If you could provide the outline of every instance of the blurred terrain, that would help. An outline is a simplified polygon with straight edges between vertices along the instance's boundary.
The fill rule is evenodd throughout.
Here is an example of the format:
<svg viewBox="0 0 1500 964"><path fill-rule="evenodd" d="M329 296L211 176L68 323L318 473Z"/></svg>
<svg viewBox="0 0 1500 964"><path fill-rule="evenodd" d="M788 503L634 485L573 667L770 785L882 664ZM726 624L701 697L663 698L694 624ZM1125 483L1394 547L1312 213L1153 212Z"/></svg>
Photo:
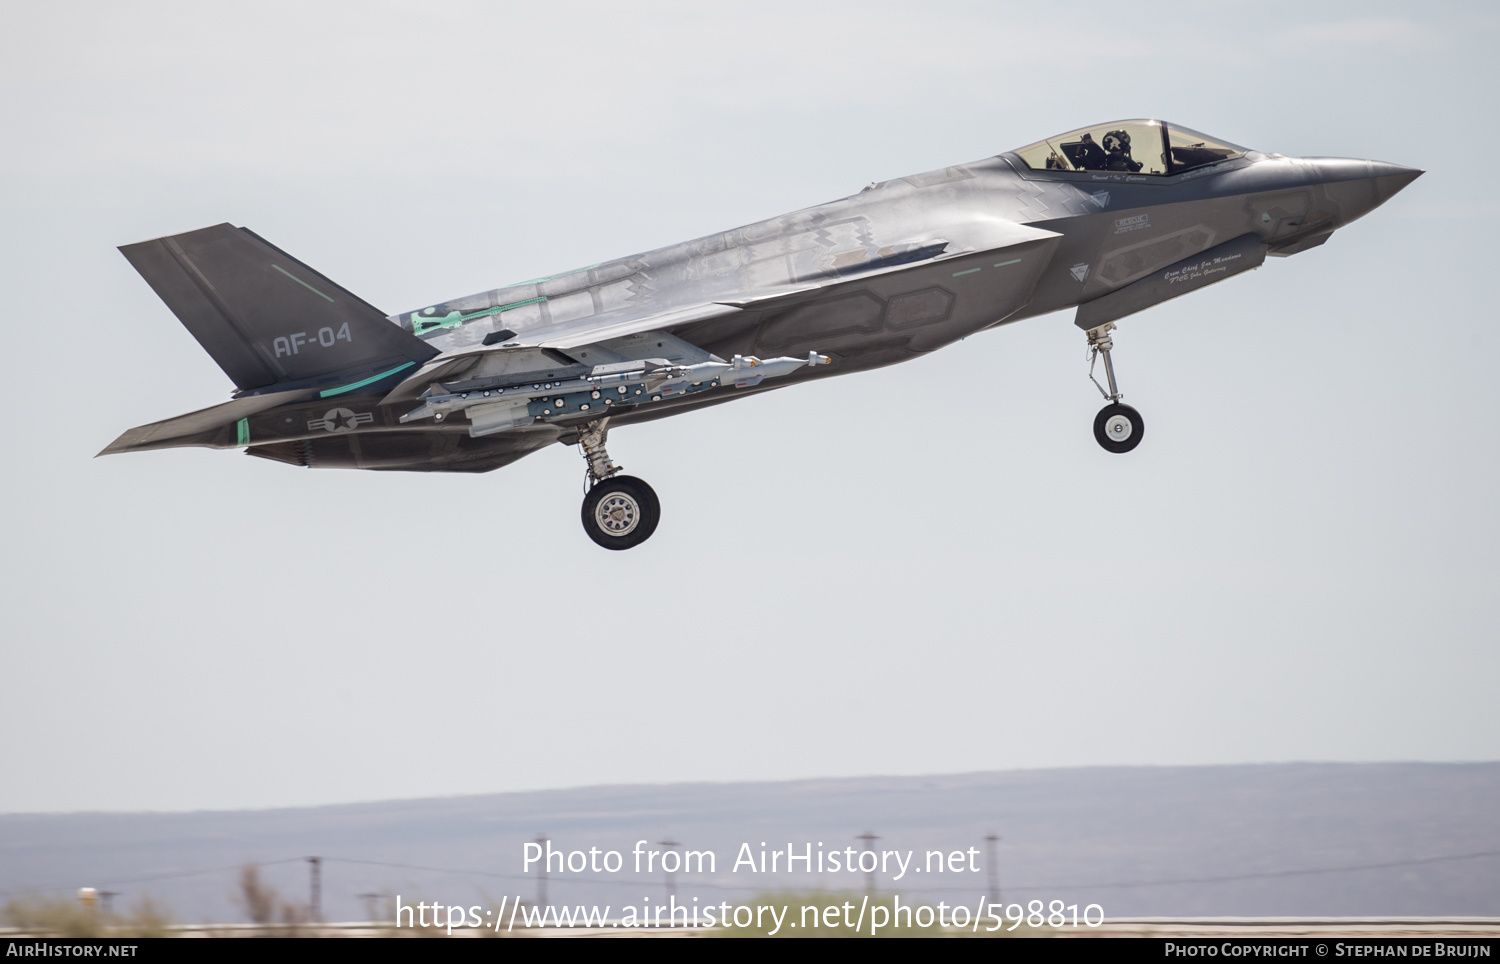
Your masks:
<svg viewBox="0 0 1500 964"><path fill-rule="evenodd" d="M678 901L718 904L776 890L862 890L868 883L860 873L765 874L731 870L740 847L825 851L864 848L859 836L872 831L876 850L914 850L917 867L927 849L978 851L979 872L876 874L876 888L926 900L973 904L990 886L986 835L996 833L994 873L1005 901L1038 899L1100 904L1109 916L1500 916L1500 763L1301 764L1084 768L911 777L872 777L775 782L613 786L283 809L173 813L0 814L0 895L11 900L66 894L91 885L121 905L149 898L181 923L243 920L244 904L235 900L244 865L259 864L261 878L288 900L310 902L310 857L320 857L322 917L332 921L384 916L393 900L497 905L502 897L538 899L537 875L522 872L523 845L543 834L561 851L616 850L625 858L621 874L552 872L546 884L548 902L622 905L663 900L667 883L661 873L631 873L635 842L677 841L681 849L714 851L716 872L675 874Z"/></svg>

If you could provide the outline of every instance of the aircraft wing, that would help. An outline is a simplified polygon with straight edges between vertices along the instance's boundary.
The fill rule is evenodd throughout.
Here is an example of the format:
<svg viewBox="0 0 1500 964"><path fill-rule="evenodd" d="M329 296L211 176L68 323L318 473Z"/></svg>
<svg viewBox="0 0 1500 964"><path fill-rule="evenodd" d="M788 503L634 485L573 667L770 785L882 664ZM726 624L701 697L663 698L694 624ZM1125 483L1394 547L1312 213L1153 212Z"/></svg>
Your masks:
<svg viewBox="0 0 1500 964"><path fill-rule="evenodd" d="M735 316L744 314L747 321L818 298L836 296L841 290L858 288L876 278L964 257L1059 238L1058 233L1004 219L975 217L923 232L923 236L903 244L894 256L872 251L866 260L835 271L764 288L750 289L728 287L712 293L704 292L688 304L637 303L566 320L532 325L503 321L503 338L488 336L481 345L477 334L426 363L388 394L382 403L395 404L415 398L427 388L469 368L478 358L496 351L554 349L563 352L643 332L680 330L692 326L694 333L717 328L717 320L733 325ZM488 316L495 308L476 313Z"/></svg>
<svg viewBox="0 0 1500 964"><path fill-rule="evenodd" d="M733 291L687 306L667 308L650 305L634 306L523 330L504 344L522 347L575 348L644 331L667 330L731 315L747 307L766 312L791 306L815 294L832 293L877 277L903 271L919 265L1061 236L1055 232L998 218L976 218L930 232L930 237L912 244L902 254L884 259L878 256L831 276L804 279L767 289Z"/></svg>
<svg viewBox="0 0 1500 964"><path fill-rule="evenodd" d="M519 333L517 337L506 342L507 346L554 348L562 351L644 331L663 330L737 313L740 309L737 305L711 302L676 308L639 310L623 309L617 312L592 316L540 327Z"/></svg>

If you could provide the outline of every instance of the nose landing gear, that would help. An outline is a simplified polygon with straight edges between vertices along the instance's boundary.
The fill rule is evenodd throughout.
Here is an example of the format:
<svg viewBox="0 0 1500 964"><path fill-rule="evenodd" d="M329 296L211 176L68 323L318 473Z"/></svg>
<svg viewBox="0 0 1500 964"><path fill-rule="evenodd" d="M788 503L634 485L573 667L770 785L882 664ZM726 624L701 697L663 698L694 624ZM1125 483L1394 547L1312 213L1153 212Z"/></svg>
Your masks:
<svg viewBox="0 0 1500 964"><path fill-rule="evenodd" d="M1138 445L1143 434L1143 422L1137 410L1131 406L1115 403L1106 406L1097 414L1094 424L1094 433L1097 441L1107 452L1122 453L1130 451Z"/></svg>
<svg viewBox="0 0 1500 964"><path fill-rule="evenodd" d="M1097 415L1094 422L1095 439L1107 452L1118 453L1129 452L1138 446L1144 435L1144 422L1137 409L1119 402L1123 396L1118 389L1111 359L1113 344L1108 332L1116 327L1113 321L1087 331L1090 354L1089 376L1108 403ZM1094 376L1095 363L1102 355L1108 390L1101 386Z"/></svg>
<svg viewBox="0 0 1500 964"><path fill-rule="evenodd" d="M589 487L582 504L581 516L584 529L592 541L606 549L623 550L639 545L654 533L660 518L660 503L654 490L642 479L617 474L622 470L612 463L605 448L608 418L588 424L579 436L579 443L588 466Z"/></svg>

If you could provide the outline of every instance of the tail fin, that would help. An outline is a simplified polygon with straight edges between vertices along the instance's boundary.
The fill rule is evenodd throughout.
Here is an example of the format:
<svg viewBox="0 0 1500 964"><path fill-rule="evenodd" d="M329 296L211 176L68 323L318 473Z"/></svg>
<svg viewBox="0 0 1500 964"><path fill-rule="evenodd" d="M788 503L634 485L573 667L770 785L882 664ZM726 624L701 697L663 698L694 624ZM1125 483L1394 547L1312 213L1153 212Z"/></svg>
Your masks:
<svg viewBox="0 0 1500 964"><path fill-rule="evenodd" d="M380 311L249 231L226 224L121 247L123 254L241 391L291 383L315 386L323 376L409 368L438 354L438 350L388 320Z"/></svg>

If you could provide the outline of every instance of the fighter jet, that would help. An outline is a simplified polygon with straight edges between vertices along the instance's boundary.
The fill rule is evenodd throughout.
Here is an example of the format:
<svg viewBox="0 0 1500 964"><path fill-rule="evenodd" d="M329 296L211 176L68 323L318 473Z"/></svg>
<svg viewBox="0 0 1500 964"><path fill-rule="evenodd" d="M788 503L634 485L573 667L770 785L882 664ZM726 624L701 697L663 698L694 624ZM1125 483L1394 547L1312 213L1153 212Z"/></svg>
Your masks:
<svg viewBox="0 0 1500 964"><path fill-rule="evenodd" d="M1337 230L1385 202L1423 172L1383 162L1262 153L1158 120L1123 120L1079 129L975 162L877 183L845 198L706 237L397 314L386 314L250 231L227 223L121 247L122 253L236 385L229 402L127 431L100 454L186 446L242 448L251 455L305 467L485 473L554 443L579 446L589 480L581 514L588 537L607 549L627 549L648 540L661 518L658 497L645 481L621 474L605 448L610 429L803 382L907 361L988 329L1070 307L1090 349L1089 375L1105 401L1092 426L1097 443L1114 454L1132 451L1146 435L1142 414L1122 401L1112 357L1115 324L1127 315L1324 243ZM942 386L913 384L913 393L931 393Z"/></svg>

